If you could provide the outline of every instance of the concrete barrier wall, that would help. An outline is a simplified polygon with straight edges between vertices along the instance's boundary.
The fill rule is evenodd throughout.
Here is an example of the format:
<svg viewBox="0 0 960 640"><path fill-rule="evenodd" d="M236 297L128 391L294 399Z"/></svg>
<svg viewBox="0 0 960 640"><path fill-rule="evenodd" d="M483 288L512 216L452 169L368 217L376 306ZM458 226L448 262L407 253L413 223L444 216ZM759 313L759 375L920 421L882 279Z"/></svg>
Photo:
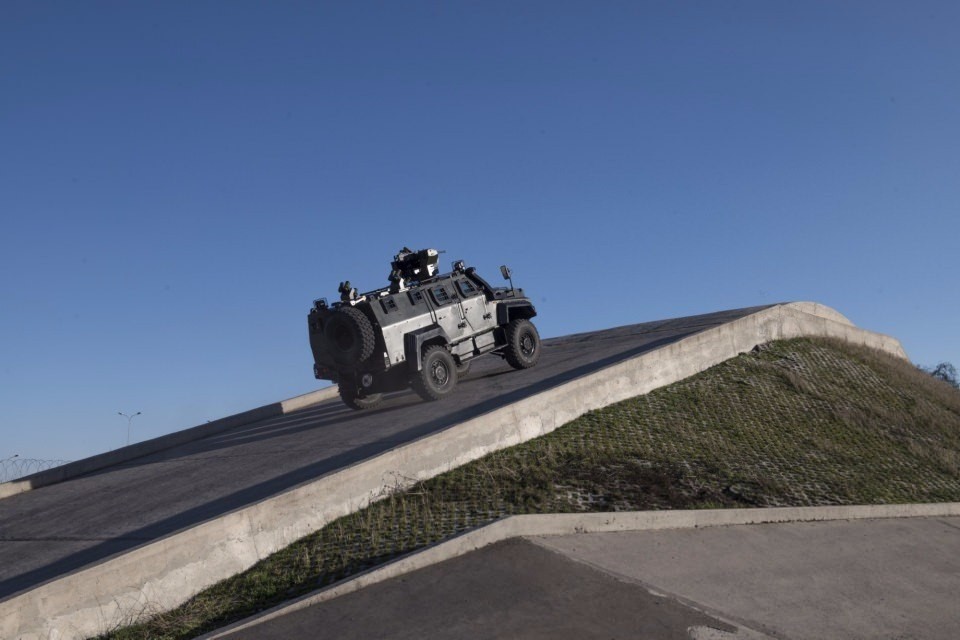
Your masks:
<svg viewBox="0 0 960 640"><path fill-rule="evenodd" d="M500 541L518 537L549 536L594 533L680 529L757 524L915 517L937 517L960 516L960 503L937 503L933 504L867 505L842 506L658 511L570 514L544 514L511 516L370 570L331 586L323 588L198 638L198 640L214 640L293 612L361 589L477 550Z"/></svg>
<svg viewBox="0 0 960 640"><path fill-rule="evenodd" d="M67 480L85 474L174 447L261 420L286 414L338 396L336 385L286 400L257 408L169 434L69 463L11 481L0 484L0 499Z"/></svg>
<svg viewBox="0 0 960 640"><path fill-rule="evenodd" d="M543 435L589 411L677 382L768 341L805 336L834 337L906 358L897 339L855 328L834 310L810 302L777 305L680 340L456 425L214 520L196 526L52 582L0 604L0 637L44 638L61 633L66 638L93 635L149 607L154 610L172 608L199 591L238 572L339 517L354 512L391 491L434 476L490 453Z"/></svg>

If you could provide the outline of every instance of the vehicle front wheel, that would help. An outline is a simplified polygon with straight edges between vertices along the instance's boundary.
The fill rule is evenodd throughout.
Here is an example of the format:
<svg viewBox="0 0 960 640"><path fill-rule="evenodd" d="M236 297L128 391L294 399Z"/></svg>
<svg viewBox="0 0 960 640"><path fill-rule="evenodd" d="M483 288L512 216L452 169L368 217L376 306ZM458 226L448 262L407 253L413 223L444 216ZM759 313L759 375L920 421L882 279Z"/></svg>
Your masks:
<svg viewBox="0 0 960 640"><path fill-rule="evenodd" d="M541 349L540 337L536 328L528 319L517 319L510 322L506 327L505 331L507 344L504 353L505 358L510 365L517 369L524 369L532 367L539 361Z"/></svg>
<svg viewBox="0 0 960 640"><path fill-rule="evenodd" d="M340 397L345 404L352 409L357 410L371 409L379 405L382 401L382 394L378 393L372 394L362 394L358 391L347 385L339 385L339 391Z"/></svg>
<svg viewBox="0 0 960 640"><path fill-rule="evenodd" d="M424 399L429 401L438 400L450 394L456 386L458 377L456 364L453 357L443 345L430 345L424 351L422 361L422 368L413 378L412 385L415 391Z"/></svg>

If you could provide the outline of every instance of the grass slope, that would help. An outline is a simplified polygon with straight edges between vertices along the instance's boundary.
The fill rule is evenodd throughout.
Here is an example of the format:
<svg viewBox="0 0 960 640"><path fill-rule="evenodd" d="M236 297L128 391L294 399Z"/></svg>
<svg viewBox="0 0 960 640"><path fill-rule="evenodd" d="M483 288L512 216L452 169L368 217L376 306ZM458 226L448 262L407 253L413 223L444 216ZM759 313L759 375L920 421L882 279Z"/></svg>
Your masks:
<svg viewBox="0 0 960 640"><path fill-rule="evenodd" d="M509 514L587 511L960 501L960 393L902 361L879 353L831 341L801 339L770 344L673 385L585 415L550 434L488 456L389 497L357 513L341 518L245 571L206 590L175 610L155 615L146 622L113 631L103 638L189 638Z"/></svg>

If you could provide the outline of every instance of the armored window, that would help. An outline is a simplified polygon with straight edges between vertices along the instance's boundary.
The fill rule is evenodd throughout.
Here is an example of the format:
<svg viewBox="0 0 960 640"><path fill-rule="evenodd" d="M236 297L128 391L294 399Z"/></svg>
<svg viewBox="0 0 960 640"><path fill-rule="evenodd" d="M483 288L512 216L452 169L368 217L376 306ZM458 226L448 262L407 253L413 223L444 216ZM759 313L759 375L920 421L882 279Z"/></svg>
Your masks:
<svg viewBox="0 0 960 640"><path fill-rule="evenodd" d="M417 289L409 291L409 296L412 304L417 304L423 302L423 295L421 290Z"/></svg>
<svg viewBox="0 0 960 640"><path fill-rule="evenodd" d="M388 297L381 300L381 303L385 312L388 313L397 310L397 305L393 297Z"/></svg>
<svg viewBox="0 0 960 640"><path fill-rule="evenodd" d="M463 296L468 297L476 293L477 291L476 287L470 281L466 280L457 280L457 284L460 291Z"/></svg>
<svg viewBox="0 0 960 640"><path fill-rule="evenodd" d="M445 287L442 286L432 287L431 291L435 301L439 304L445 304L451 300L450 296Z"/></svg>

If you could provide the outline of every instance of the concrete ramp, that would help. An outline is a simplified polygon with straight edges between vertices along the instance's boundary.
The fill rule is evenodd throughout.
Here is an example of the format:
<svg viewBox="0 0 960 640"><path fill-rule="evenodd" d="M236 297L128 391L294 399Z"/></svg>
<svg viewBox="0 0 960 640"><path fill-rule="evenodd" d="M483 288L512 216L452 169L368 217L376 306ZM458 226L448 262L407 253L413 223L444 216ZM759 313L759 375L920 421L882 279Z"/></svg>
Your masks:
<svg viewBox="0 0 960 640"><path fill-rule="evenodd" d="M0 638L82 637L97 634L144 611L171 608L207 586L236 573L299 538L393 490L433 476L487 454L549 432L584 413L683 379L768 341L803 336L830 336L906 357L897 339L858 329L836 311L814 303L790 303L653 322L545 341L542 362L532 370L514 371L494 357L478 362L455 395L439 403L424 403L408 392L391 397L382 409L367 413L353 413L335 400L242 425L0 501Z"/></svg>

